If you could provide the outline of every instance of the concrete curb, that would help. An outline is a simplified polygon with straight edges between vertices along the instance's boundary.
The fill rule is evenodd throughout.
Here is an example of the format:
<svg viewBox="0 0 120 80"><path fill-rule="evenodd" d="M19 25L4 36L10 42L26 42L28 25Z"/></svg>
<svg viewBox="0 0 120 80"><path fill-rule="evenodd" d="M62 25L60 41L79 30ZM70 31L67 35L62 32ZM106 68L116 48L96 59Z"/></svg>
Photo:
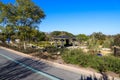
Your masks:
<svg viewBox="0 0 120 80"><path fill-rule="evenodd" d="M84 70L79 68L73 67L67 65L61 64L54 62L43 59L40 59L33 56L27 55L29 54L25 54L21 52L20 52L10 49L4 47L0 47L1 48L7 50L11 52L15 52L13 53L24 57L31 58L35 60L43 61L44 62L48 64L57 68L58 68L70 71L81 75L92 76L96 76L98 78L102 77L102 75L100 73L94 72L88 70ZM113 77L112 76L108 76L110 80L112 80ZM114 78L114 80L120 80L119 78Z"/></svg>

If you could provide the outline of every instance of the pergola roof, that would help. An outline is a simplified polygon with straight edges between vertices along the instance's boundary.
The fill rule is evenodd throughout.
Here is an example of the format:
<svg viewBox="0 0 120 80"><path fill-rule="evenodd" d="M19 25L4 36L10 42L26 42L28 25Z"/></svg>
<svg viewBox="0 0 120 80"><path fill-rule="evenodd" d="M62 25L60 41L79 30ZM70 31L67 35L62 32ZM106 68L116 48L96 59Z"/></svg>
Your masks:
<svg viewBox="0 0 120 80"><path fill-rule="evenodd" d="M64 35L62 36L56 36L52 38L54 39L75 39L75 37L71 37Z"/></svg>

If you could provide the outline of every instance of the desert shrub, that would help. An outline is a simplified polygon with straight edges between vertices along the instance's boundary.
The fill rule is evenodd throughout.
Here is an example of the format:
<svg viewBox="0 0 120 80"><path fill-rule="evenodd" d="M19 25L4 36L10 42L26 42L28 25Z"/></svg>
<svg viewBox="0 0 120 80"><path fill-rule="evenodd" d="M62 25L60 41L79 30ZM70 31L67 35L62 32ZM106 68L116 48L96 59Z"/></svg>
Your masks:
<svg viewBox="0 0 120 80"><path fill-rule="evenodd" d="M114 45L119 46L120 46L120 34L118 34L114 36Z"/></svg>
<svg viewBox="0 0 120 80"><path fill-rule="evenodd" d="M85 67L90 67L95 69L101 72L109 71L113 71L114 72L120 74L120 58L119 58L112 56L98 56L95 54L89 54L84 52L80 49L76 49L74 50L70 50L64 51L64 53L62 55L63 60L67 63L79 65Z"/></svg>
<svg viewBox="0 0 120 80"><path fill-rule="evenodd" d="M48 46L50 47L46 47L45 50L46 51L49 53L53 54L57 54L57 52L63 53L62 52L68 49L64 48L60 48L52 46Z"/></svg>
<svg viewBox="0 0 120 80"><path fill-rule="evenodd" d="M38 51L39 50L31 47L24 49L23 46L19 47L8 44L4 43L0 43L1 46L12 49L18 51L29 54L32 53L33 53Z"/></svg>
<svg viewBox="0 0 120 80"><path fill-rule="evenodd" d="M47 47L51 46L51 45L49 41L42 41L38 42L37 43L35 42L30 42L33 44L40 47Z"/></svg>

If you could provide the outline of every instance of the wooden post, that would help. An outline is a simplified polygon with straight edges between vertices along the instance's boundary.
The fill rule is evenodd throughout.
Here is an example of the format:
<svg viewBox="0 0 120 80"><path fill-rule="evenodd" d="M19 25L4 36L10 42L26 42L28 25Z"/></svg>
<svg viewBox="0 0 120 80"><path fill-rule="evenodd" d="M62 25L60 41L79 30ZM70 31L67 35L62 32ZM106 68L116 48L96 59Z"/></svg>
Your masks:
<svg viewBox="0 0 120 80"><path fill-rule="evenodd" d="M55 47L57 47L58 46L57 41L56 39L55 41Z"/></svg>
<svg viewBox="0 0 120 80"><path fill-rule="evenodd" d="M61 47L64 47L64 41L65 40L61 39Z"/></svg>

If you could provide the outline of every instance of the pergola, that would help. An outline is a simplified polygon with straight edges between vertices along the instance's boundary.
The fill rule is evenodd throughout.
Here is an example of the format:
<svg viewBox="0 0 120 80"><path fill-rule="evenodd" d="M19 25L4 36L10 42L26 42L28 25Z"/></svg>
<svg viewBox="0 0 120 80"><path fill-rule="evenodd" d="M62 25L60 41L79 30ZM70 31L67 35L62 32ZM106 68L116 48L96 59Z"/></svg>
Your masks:
<svg viewBox="0 0 120 80"><path fill-rule="evenodd" d="M61 42L60 47L68 46L73 45L74 47L75 43L74 41L76 40L75 37L71 37L64 35L62 36L57 36L53 37L53 39L55 42L55 47L58 47L58 41L60 41ZM64 45L64 43L65 43L65 44Z"/></svg>

